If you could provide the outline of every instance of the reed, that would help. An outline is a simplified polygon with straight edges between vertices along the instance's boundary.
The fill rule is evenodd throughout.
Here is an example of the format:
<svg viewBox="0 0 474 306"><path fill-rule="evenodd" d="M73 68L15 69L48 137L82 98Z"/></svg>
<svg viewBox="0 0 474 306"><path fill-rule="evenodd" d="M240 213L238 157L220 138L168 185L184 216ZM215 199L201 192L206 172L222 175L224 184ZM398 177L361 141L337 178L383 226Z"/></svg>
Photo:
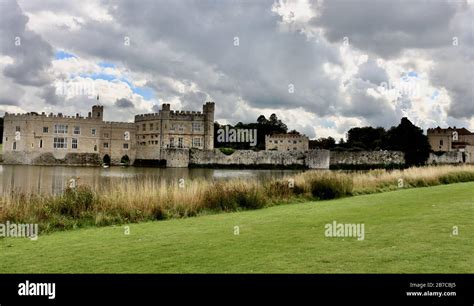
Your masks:
<svg viewBox="0 0 474 306"><path fill-rule="evenodd" d="M460 166L439 166L412 168L401 170L374 170L363 172L331 171L309 171L280 179L272 179L262 182L256 180L240 179L225 181L190 180L181 185L177 182L168 184L164 182L157 184L149 178L122 181L106 191L93 190L87 186L80 186L73 190L68 188L60 195L33 194L23 193L13 190L4 192L0 198L0 224L7 221L19 223L38 223L42 232L77 228L87 226L98 226L174 218L190 217L211 212L225 212L249 209L255 209L283 203L295 203L301 200L322 200L354 195L382 192L405 188L422 187L461 182L474 181L474 166L470 165Z"/></svg>

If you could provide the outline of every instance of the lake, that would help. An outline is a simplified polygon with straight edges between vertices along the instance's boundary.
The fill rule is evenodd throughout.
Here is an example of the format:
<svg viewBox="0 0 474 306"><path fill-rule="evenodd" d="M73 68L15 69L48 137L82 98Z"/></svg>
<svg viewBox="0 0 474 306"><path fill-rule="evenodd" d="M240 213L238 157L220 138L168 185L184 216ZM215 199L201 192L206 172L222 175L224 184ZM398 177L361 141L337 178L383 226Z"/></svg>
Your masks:
<svg viewBox="0 0 474 306"><path fill-rule="evenodd" d="M280 178L284 176L302 172L304 170L250 170L228 169L184 168L157 168L135 167L112 167L108 168L96 167L47 166L9 165L0 165L0 177L1 183L0 190L0 194L8 193L14 190L22 192L50 194L57 194L63 192L70 178L79 178L78 185L88 185L97 190L109 189L115 183L122 181L144 178L150 179L158 183L165 181L170 183L173 181L177 182L182 178L186 179L191 179L223 180L233 178L254 178L258 180L264 180L270 178Z"/></svg>

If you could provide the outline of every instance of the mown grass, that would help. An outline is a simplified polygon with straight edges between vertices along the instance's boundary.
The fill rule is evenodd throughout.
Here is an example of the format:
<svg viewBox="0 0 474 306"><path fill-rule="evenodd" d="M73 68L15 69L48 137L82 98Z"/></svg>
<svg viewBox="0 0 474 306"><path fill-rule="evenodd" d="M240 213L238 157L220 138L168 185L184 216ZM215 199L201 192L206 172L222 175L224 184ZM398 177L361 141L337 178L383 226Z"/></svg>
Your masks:
<svg viewBox="0 0 474 306"><path fill-rule="evenodd" d="M403 170L374 170L366 172L319 171L309 171L290 177L259 182L255 180L244 180L240 179L221 182L194 180L169 184L157 184L148 179L122 182L103 192L93 190L87 186L80 186L76 189L66 189L64 193L58 196L20 193L14 191L3 194L0 199L0 224L8 221L18 223L38 223L42 232L71 229L90 226L100 226L187 217L218 212L226 212L260 208L292 202L299 202L311 200L321 200L388 191L404 188L423 187L460 182L474 181L474 166L440 166L436 167L411 168Z"/></svg>
<svg viewBox="0 0 474 306"><path fill-rule="evenodd" d="M328 201L318 201L276 206L265 209L135 224L129 224L129 236L124 226L114 226L84 229L40 235L37 241L17 238L0 239L0 273L280 273L474 273L474 225L473 221L474 186L472 182L351 197ZM365 227L365 240L359 241L355 238L329 238L324 235L325 225L334 221L341 223L363 223ZM454 225L458 227L458 235L453 234ZM236 225L240 235L235 235Z"/></svg>

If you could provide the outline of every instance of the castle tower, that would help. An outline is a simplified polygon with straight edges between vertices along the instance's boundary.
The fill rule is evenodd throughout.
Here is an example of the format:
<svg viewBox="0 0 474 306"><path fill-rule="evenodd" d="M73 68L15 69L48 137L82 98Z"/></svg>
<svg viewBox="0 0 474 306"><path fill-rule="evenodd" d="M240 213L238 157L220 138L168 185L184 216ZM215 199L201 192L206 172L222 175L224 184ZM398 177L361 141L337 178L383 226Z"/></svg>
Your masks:
<svg viewBox="0 0 474 306"><path fill-rule="evenodd" d="M94 105L93 107L92 105L92 115L91 113L92 119L95 119L103 121L103 106L98 105Z"/></svg>
<svg viewBox="0 0 474 306"><path fill-rule="evenodd" d="M160 112L161 124L160 131L161 135L160 139L161 143L161 148L165 148L169 146L169 142L170 118L170 104L162 104L162 109Z"/></svg>
<svg viewBox="0 0 474 306"><path fill-rule="evenodd" d="M203 105L204 123L204 130L205 134L204 139L204 149L207 150L212 150L214 147L214 121L215 103L213 102L207 102Z"/></svg>

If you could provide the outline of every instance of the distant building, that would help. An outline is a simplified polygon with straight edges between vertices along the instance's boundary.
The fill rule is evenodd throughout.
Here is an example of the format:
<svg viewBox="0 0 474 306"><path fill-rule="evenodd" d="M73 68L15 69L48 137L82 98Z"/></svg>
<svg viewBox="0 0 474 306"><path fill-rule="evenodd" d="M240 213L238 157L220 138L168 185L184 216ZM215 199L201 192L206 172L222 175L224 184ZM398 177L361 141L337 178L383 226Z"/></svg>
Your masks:
<svg viewBox="0 0 474 306"><path fill-rule="evenodd" d="M436 128L427 129L427 134L432 150L439 153L437 154L430 154L428 161L428 163L470 163L474 162L474 133L464 128L459 129L455 127L443 128L438 127Z"/></svg>
<svg viewBox="0 0 474 306"><path fill-rule="evenodd" d="M451 128L451 127L443 129L443 128L438 127L436 128L432 128L427 130L427 134L431 147L433 151L443 151L447 152L454 151L461 151L465 150L469 146L474 146L474 134L465 128L461 128L459 129L455 127Z"/></svg>
<svg viewBox="0 0 474 306"><path fill-rule="evenodd" d="M87 117L75 116L69 116L31 112L24 114L13 114L5 113L4 122L3 147L3 158L6 163L42 164L66 159L75 161L68 163L86 164L95 159L107 163L118 164L125 161L132 163L137 159L148 160L159 160L164 159L162 149L183 148L194 148L206 150L213 150L214 120L214 102L207 102L203 107L203 112L195 111L176 111L170 110L170 104L162 104L162 110L156 113L135 116L135 122L109 122L103 120L104 106L95 105Z"/></svg>
<svg viewBox="0 0 474 306"><path fill-rule="evenodd" d="M295 134L274 134L270 135L265 135L265 150L273 150L285 152L288 151L309 151L309 139L305 135Z"/></svg>

